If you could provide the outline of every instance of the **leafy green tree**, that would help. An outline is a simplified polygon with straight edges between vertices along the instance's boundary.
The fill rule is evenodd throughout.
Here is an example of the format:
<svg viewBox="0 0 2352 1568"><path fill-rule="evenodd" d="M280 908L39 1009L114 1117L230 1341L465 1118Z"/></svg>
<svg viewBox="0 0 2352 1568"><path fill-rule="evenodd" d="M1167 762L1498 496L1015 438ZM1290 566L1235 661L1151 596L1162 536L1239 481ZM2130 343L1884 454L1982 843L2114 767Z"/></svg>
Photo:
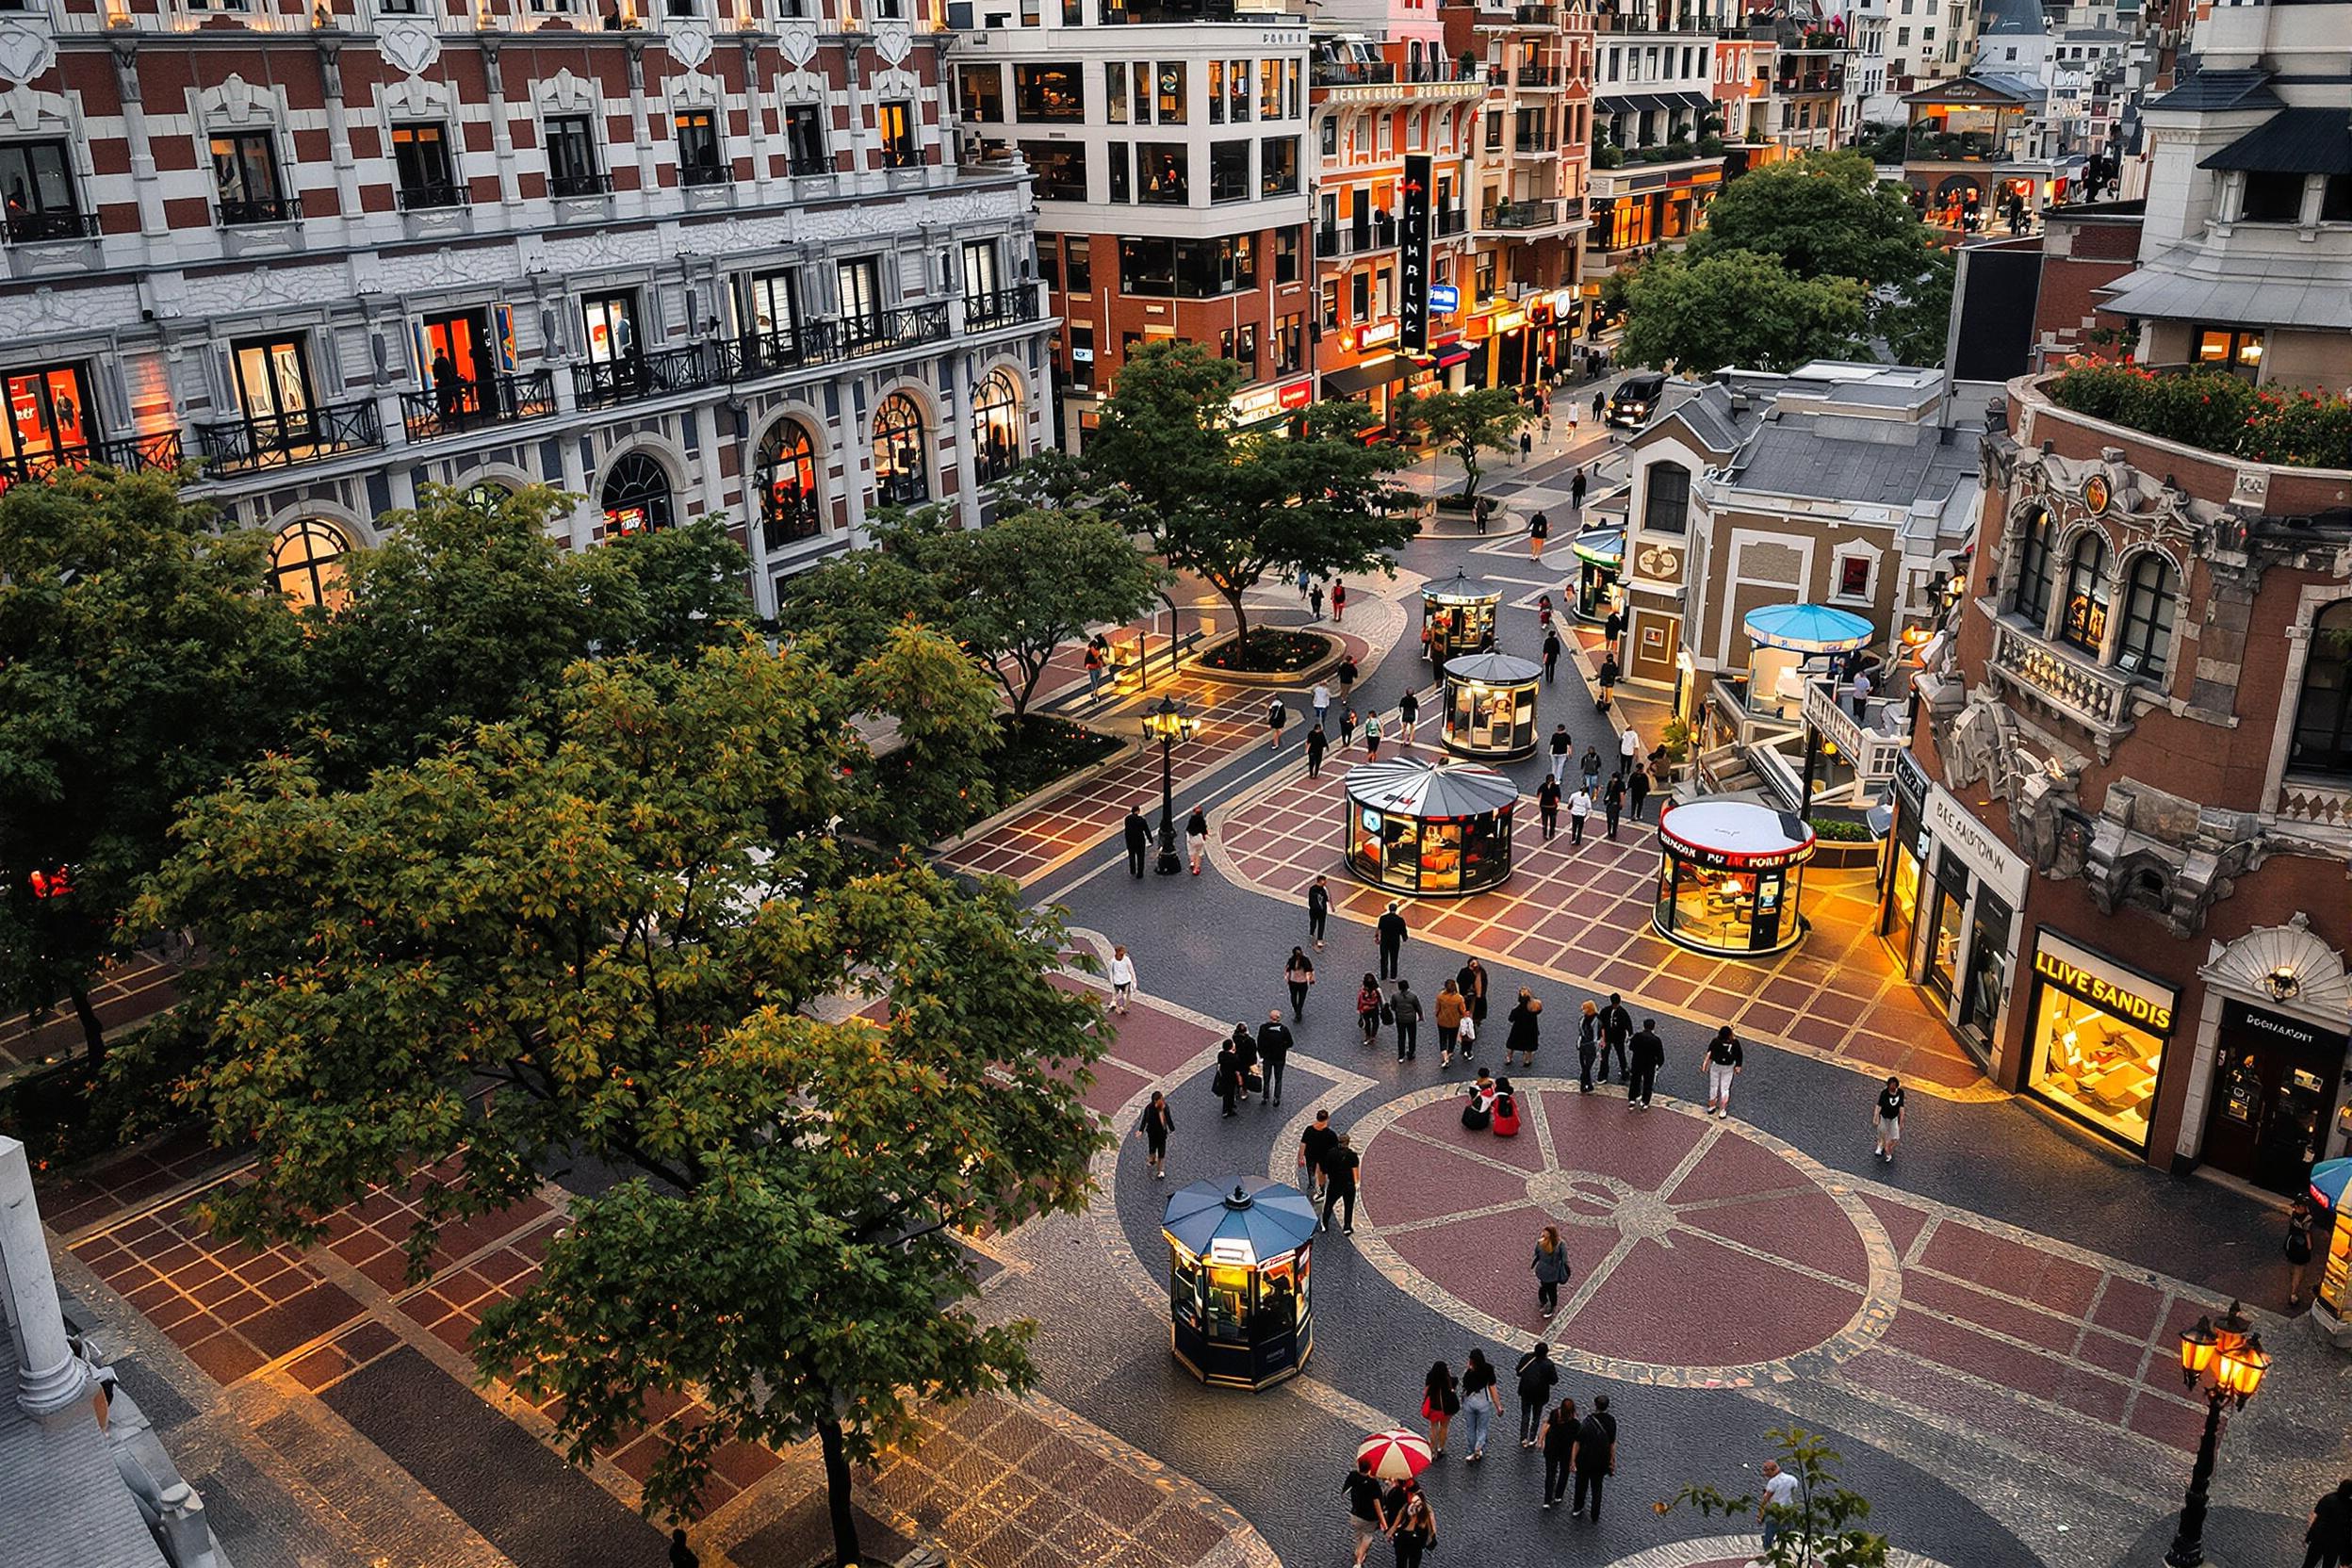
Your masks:
<svg viewBox="0 0 2352 1568"><path fill-rule="evenodd" d="M1101 1133L1080 1099L1105 1027L1098 1003L1052 984L1063 934L999 882L970 889L906 853L869 853L827 829L858 809L873 775L851 722L868 704L919 708L925 693L858 689L801 654L743 640L681 666L644 658L580 662L523 722L482 726L420 760L338 792L304 760L276 757L188 808L141 918L203 931L215 959L188 975L187 1008L207 1038L180 1092L222 1138L254 1144L253 1179L209 1202L212 1223L237 1237L310 1240L334 1208L429 1169L408 1248L420 1266L444 1225L503 1209L581 1161L615 1168L622 1179L575 1200L537 1277L487 1315L472 1347L481 1373L546 1397L573 1459L621 1440L680 1396L694 1407L657 1423L664 1447L644 1488L647 1512L690 1512L723 1444L821 1442L841 1561L858 1560L847 1466L914 1435L920 1404L1031 1381L1027 1324L984 1325L971 1309L978 1286L953 1233L1082 1206ZM882 1017L825 1022L818 1003L884 999Z"/></svg>
<svg viewBox="0 0 2352 1568"><path fill-rule="evenodd" d="M1507 450L1519 429L1537 417L1512 388L1481 387L1458 391L1443 390L1417 395L1409 392L1400 400L1396 417L1401 427L1419 430L1428 440L1453 452L1464 468L1463 500L1474 505L1483 470L1478 460L1481 451Z"/></svg>
<svg viewBox="0 0 2352 1568"><path fill-rule="evenodd" d="M873 782L848 818L852 830L886 842L927 842L998 810L1001 795L988 766L1005 739L997 715L997 689L969 654L935 632L904 622L890 627L869 659L849 678L859 712L891 714L895 731L869 768Z"/></svg>
<svg viewBox="0 0 2352 1568"><path fill-rule="evenodd" d="M1755 1493L1731 1497L1713 1485L1686 1485L1674 1500L1655 1505L1661 1517L1674 1507L1686 1505L1711 1518L1763 1518L1778 1524L1777 1537L1759 1560L1772 1568L1886 1568L1890 1548L1886 1538L1863 1527L1871 1509L1867 1497L1842 1485L1834 1468L1842 1457L1817 1434L1792 1427L1769 1432L1781 1469L1798 1480L1792 1502L1762 1505Z"/></svg>
<svg viewBox="0 0 2352 1568"><path fill-rule="evenodd" d="M1226 600L1235 618L1237 643L1246 643L1250 629L1243 595L1270 572L1306 571L1319 576L1394 569L1389 554L1414 536L1410 498L1386 479L1405 459L1392 449L1366 446L1353 437L1363 410L1348 404L1319 404L1305 410L1297 432L1234 430L1230 401L1247 379L1241 368L1186 341L1147 344L1126 360L1081 460L1095 488L1122 487L1135 501L1133 515L1169 568L1197 576Z"/></svg>
<svg viewBox="0 0 2352 1568"><path fill-rule="evenodd" d="M1742 251L1774 256L1798 277L1841 276L1859 279L1868 285L1903 285L1916 275L1934 242L1899 185L1879 183L1872 163L1856 153L1841 151L1817 154L1750 172L1727 183L1707 208L1706 224L1690 240L1687 253L1701 258Z"/></svg>
<svg viewBox="0 0 2352 1568"><path fill-rule="evenodd" d="M1917 276L1898 290L1883 292L1874 302L1873 330L1886 343L1888 353L1897 364L1919 367L1940 366L1944 363L1955 276L1954 253L1938 247L1927 253L1925 263Z"/></svg>
<svg viewBox="0 0 2352 1568"><path fill-rule="evenodd" d="M219 529L210 509L183 501L171 476L96 470L11 485L0 498L0 985L11 1008L73 1007L93 1068L106 1056L104 1027L90 1002L90 981L126 936L151 927L118 925L139 885L166 858L174 808L286 740L303 640L301 624L269 584L265 536Z"/></svg>
<svg viewBox="0 0 2352 1568"><path fill-rule="evenodd" d="M889 641L895 628L919 625L942 626L951 615L940 584L923 563L887 547L867 547L848 552L787 580L781 586L777 621L783 634L844 677L874 657Z"/></svg>
<svg viewBox="0 0 2352 1568"><path fill-rule="evenodd" d="M1864 285L1849 276L1799 277L1772 257L1744 251L1702 256L1660 255L1645 263L1630 281L1623 355L1629 362L1663 368L1671 363L1700 375L1727 367L1785 372L1813 358L1852 356L1862 345L1869 318Z"/></svg>

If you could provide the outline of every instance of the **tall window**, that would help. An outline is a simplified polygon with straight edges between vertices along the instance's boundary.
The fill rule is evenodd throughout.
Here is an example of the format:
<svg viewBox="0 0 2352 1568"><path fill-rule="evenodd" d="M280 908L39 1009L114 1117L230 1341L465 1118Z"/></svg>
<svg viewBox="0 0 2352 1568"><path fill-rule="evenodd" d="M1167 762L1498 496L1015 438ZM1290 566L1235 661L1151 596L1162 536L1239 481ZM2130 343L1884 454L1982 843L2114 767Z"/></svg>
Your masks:
<svg viewBox="0 0 2352 1568"><path fill-rule="evenodd" d="M597 166L596 135L592 117L584 115L550 116L547 122L547 150L550 194L559 198L599 194L605 188L605 180Z"/></svg>
<svg viewBox="0 0 2352 1568"><path fill-rule="evenodd" d="M2099 653L2104 637L2109 605L2109 591L2106 575L2110 552L2104 535L2095 529L2085 531L2072 549L2067 565L2064 612L2059 633L2062 641L2095 656Z"/></svg>
<svg viewBox="0 0 2352 1568"><path fill-rule="evenodd" d="M871 453L879 504L906 506L927 502L931 495L925 428L921 409L905 392L897 392L885 399L875 412Z"/></svg>
<svg viewBox="0 0 2352 1568"><path fill-rule="evenodd" d="M9 372L5 375L6 418L0 421L0 459L5 459L6 480L52 472L61 454L86 448L92 442L92 419L85 368L79 364L59 364Z"/></svg>
<svg viewBox="0 0 2352 1568"><path fill-rule="evenodd" d="M635 296L626 292L584 298L582 307L587 353L590 362L609 364L631 358L642 349L634 320Z"/></svg>
<svg viewBox="0 0 2352 1568"><path fill-rule="evenodd" d="M1137 178L1142 187L1141 199L1146 204L1188 205L1188 149L1184 143L1146 142L1136 144Z"/></svg>
<svg viewBox="0 0 2352 1568"><path fill-rule="evenodd" d="M1298 140L1294 137L1266 139L1261 144L1260 194L1266 196L1296 193L1299 189Z"/></svg>
<svg viewBox="0 0 2352 1568"><path fill-rule="evenodd" d="M1010 370L1000 366L980 383L973 400L973 469L976 482L985 485L1002 480L1021 457L1020 389Z"/></svg>
<svg viewBox="0 0 2352 1568"><path fill-rule="evenodd" d="M1015 103L1018 118L1023 122L1073 122L1084 121L1082 69L1077 63L1017 64L1015 68Z"/></svg>
<svg viewBox="0 0 2352 1568"><path fill-rule="evenodd" d="M752 330L760 336L789 340L796 334L801 318L797 272L787 270L759 274L750 280L747 291Z"/></svg>
<svg viewBox="0 0 2352 1568"><path fill-rule="evenodd" d="M723 157L714 113L707 110L688 110L675 115L680 183L689 186L709 186L726 183L731 178L731 170Z"/></svg>
<svg viewBox="0 0 2352 1568"><path fill-rule="evenodd" d="M612 465L601 486L600 500L608 533L628 533L669 527L673 520L672 492L668 474L659 462L643 451L627 453Z"/></svg>
<svg viewBox="0 0 2352 1568"><path fill-rule="evenodd" d="M1185 122L1187 116L1187 67L1184 61L1164 61L1159 63L1155 77L1157 120L1161 124L1178 124Z"/></svg>
<svg viewBox="0 0 2352 1568"><path fill-rule="evenodd" d="M790 173L798 176L821 175L832 172L831 156L827 154L824 107L811 104L795 104L786 106L785 124Z"/></svg>
<svg viewBox="0 0 2352 1568"><path fill-rule="evenodd" d="M776 425L761 441L756 457L764 546L770 552L817 535L822 530L822 510L817 486L817 472L812 440L806 427L790 418Z"/></svg>
<svg viewBox="0 0 2352 1568"><path fill-rule="evenodd" d="M1005 119L1004 96L1003 67L995 63L960 65L957 75L958 96L964 120L975 123L1002 123Z"/></svg>
<svg viewBox="0 0 2352 1568"><path fill-rule="evenodd" d="M878 127L885 168L906 169L916 167L921 161L916 140L913 105L903 100L882 103L878 108Z"/></svg>
<svg viewBox="0 0 2352 1568"><path fill-rule="evenodd" d="M0 201L5 203L7 237L13 241L79 237L85 232L76 199L66 142L53 140L0 145Z"/></svg>
<svg viewBox="0 0 2352 1568"><path fill-rule="evenodd" d="M837 262L838 314L846 336L854 342L876 339L883 335L885 315L881 296L878 258L867 257Z"/></svg>
<svg viewBox="0 0 2352 1568"><path fill-rule="evenodd" d="M2019 573L2012 601L2013 611L2029 621L2037 632L2045 627L2054 580L2054 523L2046 509L2036 507L2024 523L2019 539L2020 562Z"/></svg>
<svg viewBox="0 0 2352 1568"><path fill-rule="evenodd" d="M219 220L223 226L281 220L299 216L299 204L286 197L281 187L275 145L270 132L244 132L213 136L209 143L219 202Z"/></svg>
<svg viewBox="0 0 2352 1568"><path fill-rule="evenodd" d="M1018 144L1032 174L1035 196L1043 200L1083 202L1087 199L1086 148L1084 143L1023 139Z"/></svg>
<svg viewBox="0 0 2352 1568"><path fill-rule="evenodd" d="M1210 198L1213 204L1249 199L1250 195L1250 144L1248 140L1217 141L1210 147Z"/></svg>
<svg viewBox="0 0 2352 1568"><path fill-rule="evenodd" d="M456 181L445 126L437 122L395 125L391 136L398 187L398 199L403 210L441 208L465 204L466 193Z"/></svg>
<svg viewBox="0 0 2352 1568"><path fill-rule="evenodd" d="M962 292L967 302L979 302L984 309L993 309L1003 286L998 264L998 252L995 240L966 240L961 249Z"/></svg>
<svg viewBox="0 0 2352 1568"><path fill-rule="evenodd" d="M2288 765L2294 771L2352 776L2352 598L2328 606L2316 615L2311 631L2301 686L2295 710Z"/></svg>
<svg viewBox="0 0 2352 1568"><path fill-rule="evenodd" d="M313 403L303 340L299 336L242 340L233 344L231 351L237 400L245 417L258 425L290 428L304 422ZM278 432L274 427L266 438L274 438Z"/></svg>
<svg viewBox="0 0 2352 1568"><path fill-rule="evenodd" d="M348 599L343 561L351 549L347 537L325 520L311 518L295 521L283 530L270 544L270 573L272 583L297 610L318 606L330 611L339 609Z"/></svg>
<svg viewBox="0 0 2352 1568"><path fill-rule="evenodd" d="M2169 562L2151 551L2135 559L2130 576L2116 663L2122 671L2158 680L2164 678L2177 608L2175 576Z"/></svg>
<svg viewBox="0 0 2352 1568"><path fill-rule="evenodd" d="M1659 462L1650 466L1646 472L1646 491L1642 526L1647 531L1679 533L1687 531L1691 476L1688 468L1673 462Z"/></svg>

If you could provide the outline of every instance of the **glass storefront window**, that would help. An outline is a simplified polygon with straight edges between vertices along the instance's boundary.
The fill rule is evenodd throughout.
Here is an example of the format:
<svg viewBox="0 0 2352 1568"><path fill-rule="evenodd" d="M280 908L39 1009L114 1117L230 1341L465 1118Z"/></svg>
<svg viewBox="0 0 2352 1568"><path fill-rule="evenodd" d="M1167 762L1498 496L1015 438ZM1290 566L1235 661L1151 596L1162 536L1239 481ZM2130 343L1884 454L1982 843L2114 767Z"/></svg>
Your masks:
<svg viewBox="0 0 2352 1568"><path fill-rule="evenodd" d="M1922 867L1913 844L1900 838L1894 843L1891 894L1883 933L1888 947L1900 966L1907 970L1916 920Z"/></svg>
<svg viewBox="0 0 2352 1568"><path fill-rule="evenodd" d="M2031 1088L2042 1098L2138 1151L2146 1148L2177 991L2132 973L2093 953L2044 932L2034 957L2035 983L2027 1037Z"/></svg>
<svg viewBox="0 0 2352 1568"><path fill-rule="evenodd" d="M1926 984L1938 994L1948 999L1952 996L1957 971L1964 902L1961 895L1939 885L1936 890L1932 933L1924 977Z"/></svg>

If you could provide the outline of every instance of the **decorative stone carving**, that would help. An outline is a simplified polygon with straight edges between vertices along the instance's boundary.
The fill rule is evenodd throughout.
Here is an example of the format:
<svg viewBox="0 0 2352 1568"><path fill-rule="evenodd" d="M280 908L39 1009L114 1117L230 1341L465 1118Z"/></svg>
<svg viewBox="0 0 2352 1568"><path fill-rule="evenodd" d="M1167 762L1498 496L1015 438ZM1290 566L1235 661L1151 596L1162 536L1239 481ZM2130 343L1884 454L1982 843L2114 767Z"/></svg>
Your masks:
<svg viewBox="0 0 2352 1568"><path fill-rule="evenodd" d="M2215 944L2200 973L2205 979L2248 995L2291 1004L2297 1013L2340 1024L2352 1006L2352 975L2348 975L2344 956L2310 931L2310 916L2298 910L2283 925L2257 927L2228 944ZM2282 987L2292 987L2285 996L2278 994Z"/></svg>
<svg viewBox="0 0 2352 1568"><path fill-rule="evenodd" d="M440 35L436 28L423 21L400 18L386 18L380 21L377 28L379 51L383 58L401 74L413 78L420 75L438 61L441 52Z"/></svg>
<svg viewBox="0 0 2352 1568"><path fill-rule="evenodd" d="M710 59L712 50L712 39L707 24L696 20L672 24L667 33L667 47L672 59L691 72L698 71Z"/></svg>
<svg viewBox="0 0 2352 1568"><path fill-rule="evenodd" d="M11 83L24 83L44 74L56 64L57 53L54 36L47 27L36 25L25 20L12 19L0 24L0 79Z"/></svg>
<svg viewBox="0 0 2352 1568"><path fill-rule="evenodd" d="M808 66L816 57L818 46L818 32L815 24L808 22L786 22L778 25L777 36L778 49L785 61L796 70Z"/></svg>
<svg viewBox="0 0 2352 1568"><path fill-rule="evenodd" d="M2174 935L2185 937L2201 928L2214 902L2230 895L2236 876L2260 865L2267 846L2257 820L2247 814L2210 808L2133 779L2122 779L2109 785L2082 874L2088 892L2103 913L2132 906L2158 916Z"/></svg>
<svg viewBox="0 0 2352 1568"><path fill-rule="evenodd" d="M887 65L893 67L901 65L912 51L912 37L908 26L903 23L885 22L877 24L873 33L873 46L877 56Z"/></svg>

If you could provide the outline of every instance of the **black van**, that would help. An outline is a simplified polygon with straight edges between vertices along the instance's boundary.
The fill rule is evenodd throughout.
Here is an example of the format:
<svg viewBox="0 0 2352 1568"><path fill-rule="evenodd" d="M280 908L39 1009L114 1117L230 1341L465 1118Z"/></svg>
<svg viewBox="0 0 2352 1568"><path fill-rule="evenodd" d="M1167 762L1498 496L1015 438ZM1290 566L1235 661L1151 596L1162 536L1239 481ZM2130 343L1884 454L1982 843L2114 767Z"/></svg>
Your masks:
<svg viewBox="0 0 2352 1568"><path fill-rule="evenodd" d="M1606 422L1609 426L1631 430L1642 428L1657 410L1662 399L1666 379L1662 372L1639 371L1626 376L1609 399Z"/></svg>

